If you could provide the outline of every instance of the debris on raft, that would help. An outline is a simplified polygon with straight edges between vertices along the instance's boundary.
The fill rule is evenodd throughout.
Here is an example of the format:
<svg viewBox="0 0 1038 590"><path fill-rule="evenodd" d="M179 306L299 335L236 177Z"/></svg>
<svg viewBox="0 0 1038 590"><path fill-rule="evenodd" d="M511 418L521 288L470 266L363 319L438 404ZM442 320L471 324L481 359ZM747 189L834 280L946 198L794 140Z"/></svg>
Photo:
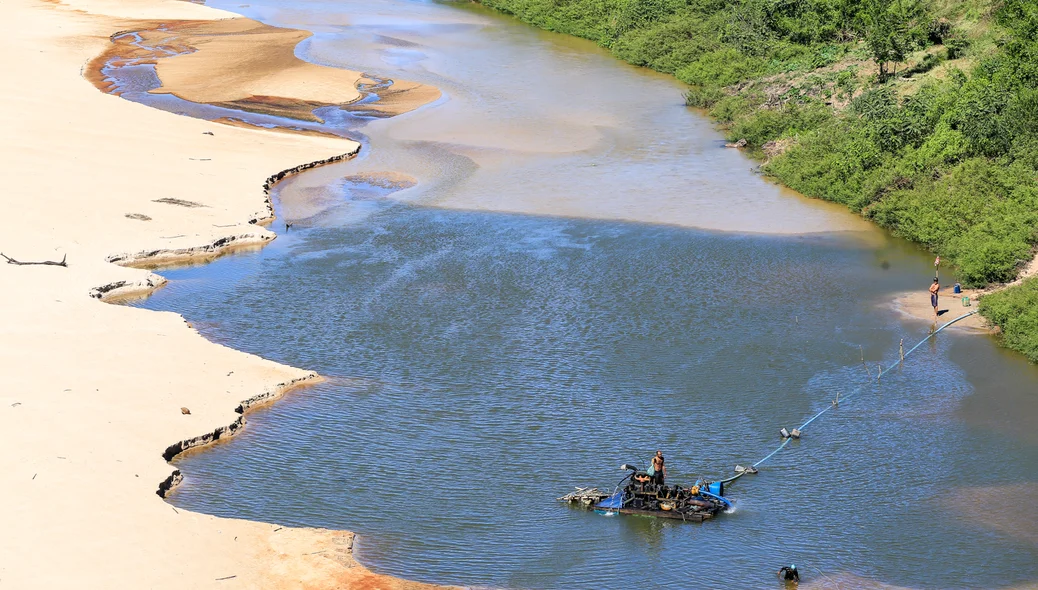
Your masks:
<svg viewBox="0 0 1038 590"><path fill-rule="evenodd" d="M581 488L577 487L575 491L558 498L557 500L570 503L579 503L585 505L597 504L609 496L609 493L602 491L595 487L589 488Z"/></svg>
<svg viewBox="0 0 1038 590"><path fill-rule="evenodd" d="M590 510L605 514L629 514L696 522L707 520L732 507L731 502L723 496L723 482L707 482L700 480L690 487L660 485L653 483L649 474L625 463L621 468L630 472L617 485L613 493L608 493L596 488L579 488L559 498L560 501L581 505Z"/></svg>

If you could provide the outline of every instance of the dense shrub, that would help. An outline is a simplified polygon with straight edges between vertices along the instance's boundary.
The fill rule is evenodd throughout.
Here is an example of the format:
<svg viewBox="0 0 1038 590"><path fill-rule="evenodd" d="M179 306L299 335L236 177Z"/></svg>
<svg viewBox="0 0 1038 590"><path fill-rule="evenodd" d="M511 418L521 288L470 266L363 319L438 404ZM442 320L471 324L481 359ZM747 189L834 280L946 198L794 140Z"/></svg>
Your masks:
<svg viewBox="0 0 1038 590"><path fill-rule="evenodd" d="M742 53L731 47L726 47L703 53L693 61L679 68L675 73L676 78L687 84L709 87L722 87L734 84L739 81L759 75L764 72L764 64L761 60Z"/></svg>
<svg viewBox="0 0 1038 590"><path fill-rule="evenodd" d="M608 48L625 61L672 74L687 83L706 87L724 86L762 74L822 67L834 63L846 53L846 40L865 36L864 8L855 0L799 0L795 2L767 0L481 0L485 5L501 10L539 27L590 39ZM914 16L919 0L869 0L910 8Z"/></svg>
<svg viewBox="0 0 1038 590"><path fill-rule="evenodd" d="M1021 351L1033 362L1038 362L1038 278L1031 278L1018 285L997 293L984 296L981 301L980 312L993 323L1001 328L1004 344L1009 347Z"/></svg>
<svg viewBox="0 0 1038 590"><path fill-rule="evenodd" d="M922 182L910 189L892 192L870 208L870 216L899 235L924 244L955 261L959 269L959 278L967 284L976 285L1010 280L1021 263L1030 257L1032 245L1038 238L1038 202L1033 188L1024 187L1026 177L1034 173L1022 167L1002 167L981 158L975 158L962 163L938 180Z"/></svg>
<svg viewBox="0 0 1038 590"><path fill-rule="evenodd" d="M733 123L729 131L730 140L746 139L749 145L759 147L767 142L786 136L793 136L819 128L828 122L833 118L832 111L816 100L804 103L789 102L781 108L752 110L740 116L733 117Z"/></svg>
<svg viewBox="0 0 1038 590"><path fill-rule="evenodd" d="M686 105L691 107L700 108L710 108L723 99L726 95L721 88L710 86L711 87L693 86L683 94Z"/></svg>

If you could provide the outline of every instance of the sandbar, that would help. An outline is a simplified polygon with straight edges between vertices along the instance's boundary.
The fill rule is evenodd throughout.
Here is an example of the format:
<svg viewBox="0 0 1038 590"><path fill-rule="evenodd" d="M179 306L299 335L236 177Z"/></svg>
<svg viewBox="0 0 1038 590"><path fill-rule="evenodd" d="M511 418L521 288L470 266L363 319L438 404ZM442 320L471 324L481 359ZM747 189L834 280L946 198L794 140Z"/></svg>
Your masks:
<svg viewBox="0 0 1038 590"><path fill-rule="evenodd" d="M106 64L132 63L153 65L162 86L149 91L153 94L171 94L188 101L306 121L321 121L312 111L322 107L351 105L364 96L357 85L372 81L360 72L322 66L299 60L294 54L295 46L312 35L307 31L275 27L244 18L235 17L216 20L192 20L148 21L112 36L112 43L91 62L87 76L101 90L110 91L110 84L99 71ZM356 111L391 116L409 111L440 98L440 90L434 87L404 80L391 80L386 88L378 90L379 100L356 106Z"/></svg>
<svg viewBox="0 0 1038 590"><path fill-rule="evenodd" d="M424 588L428 586L374 574L353 560L351 533L219 518L175 508L156 493L177 478L164 453L236 432L247 406L268 402L317 378L312 372L281 365L206 341L178 315L105 304L101 299L156 289L164 280L149 270L126 267L126 263L216 255L228 248L264 244L275 236L262 226L273 216L263 183L272 175L308 163L340 158L356 151L357 144L348 140L233 127L166 113L101 92L86 78L92 61L111 47L111 34L160 22L216 22L228 27L251 26L230 14L187 2L84 0L57 3L38 0L9 0L0 5L0 46L5 56L5 74L0 80L0 125L4 130L5 185L0 197L5 217L0 252L19 261L67 260L67 266L0 264L0 429L8 446L0 456L0 518L0 586L7 588ZM292 65L291 52L268 56L290 73L261 81L239 76L220 80L207 97L226 99L266 93L306 101L345 101L356 96L353 74L317 66ZM201 96L207 71L194 72L190 53L168 73L192 96Z"/></svg>

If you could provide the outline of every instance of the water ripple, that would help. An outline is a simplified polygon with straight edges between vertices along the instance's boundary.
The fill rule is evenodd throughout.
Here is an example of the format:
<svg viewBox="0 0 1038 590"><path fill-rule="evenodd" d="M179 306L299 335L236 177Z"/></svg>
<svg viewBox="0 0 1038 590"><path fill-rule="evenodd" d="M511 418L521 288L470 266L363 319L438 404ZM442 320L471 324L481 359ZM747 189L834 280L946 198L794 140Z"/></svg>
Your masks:
<svg viewBox="0 0 1038 590"><path fill-rule="evenodd" d="M313 368L331 379L249 416L249 428L231 442L181 460L187 479L173 499L178 505L215 514L360 531L360 559L380 571L423 580L503 587L606 588L652 586L771 587L773 569L789 561L895 582L931 586L979 585L996 572L1005 583L1038 579L1033 549L996 534L979 541L970 526L933 499L963 482L1027 479L1010 465L1036 464L1036 448L978 442L955 413L972 388L945 351L952 339L943 336L877 385L867 381L857 346L888 364L900 338L922 338L869 302L908 286L926 259L893 247L902 274L875 265L876 252L840 241L728 236L652 226L443 211L395 205L347 227L316 227L261 252L170 273L171 285L142 305L182 312L211 338L294 365ZM767 465L764 473L731 486L738 509L704 525L599 515L558 505L553 499L577 485L613 486L620 462L643 462L657 447L666 450L673 480L730 474L733 464L755 462L778 443L777 428L795 426L841 392L863 392L819 421Z"/></svg>

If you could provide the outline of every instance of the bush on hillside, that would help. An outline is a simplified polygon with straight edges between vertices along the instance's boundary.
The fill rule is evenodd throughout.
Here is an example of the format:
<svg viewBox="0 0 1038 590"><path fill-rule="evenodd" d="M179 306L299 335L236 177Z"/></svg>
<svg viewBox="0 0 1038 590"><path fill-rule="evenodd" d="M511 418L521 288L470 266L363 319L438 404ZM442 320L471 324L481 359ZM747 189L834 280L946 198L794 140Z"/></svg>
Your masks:
<svg viewBox="0 0 1038 590"><path fill-rule="evenodd" d="M1038 362L1038 278L1029 278L1021 284L997 293L984 296L980 303L980 313L1001 329L1003 342L1006 346L1022 352L1033 362Z"/></svg>

